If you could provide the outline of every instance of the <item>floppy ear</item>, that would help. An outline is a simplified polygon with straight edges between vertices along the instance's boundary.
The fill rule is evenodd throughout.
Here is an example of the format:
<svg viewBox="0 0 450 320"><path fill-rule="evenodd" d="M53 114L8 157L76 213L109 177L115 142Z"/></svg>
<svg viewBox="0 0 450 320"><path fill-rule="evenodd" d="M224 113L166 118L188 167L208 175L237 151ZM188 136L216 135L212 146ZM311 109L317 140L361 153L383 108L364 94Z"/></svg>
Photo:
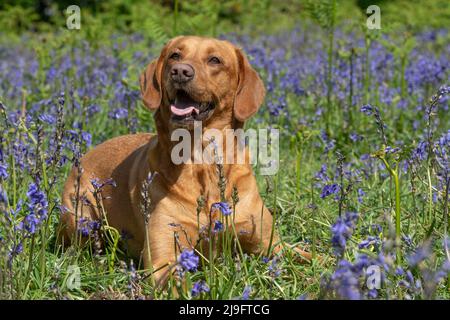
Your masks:
<svg viewBox="0 0 450 320"><path fill-rule="evenodd" d="M236 49L236 53L238 58L239 68L239 78L238 87L235 99L234 108L234 115L237 120L243 122L257 112L263 101L265 96L265 91L264 84L255 70L252 68L245 55L240 49Z"/></svg>
<svg viewBox="0 0 450 320"><path fill-rule="evenodd" d="M160 55L159 60L154 60L147 66L145 71L141 74L140 79L140 85L141 93L143 100L144 104L151 110L156 110L160 106L162 97L161 86L161 77L163 60Z"/></svg>

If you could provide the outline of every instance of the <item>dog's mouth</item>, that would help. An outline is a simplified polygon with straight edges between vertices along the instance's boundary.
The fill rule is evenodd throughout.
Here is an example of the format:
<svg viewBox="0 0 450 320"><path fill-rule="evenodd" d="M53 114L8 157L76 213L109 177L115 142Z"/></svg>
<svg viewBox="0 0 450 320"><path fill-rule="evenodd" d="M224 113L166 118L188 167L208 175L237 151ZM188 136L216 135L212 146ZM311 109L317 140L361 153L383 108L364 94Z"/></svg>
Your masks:
<svg viewBox="0 0 450 320"><path fill-rule="evenodd" d="M175 98L171 103L170 108L172 121L182 123L194 121L201 121L205 120L210 117L216 105L212 102L203 102L195 101L186 91L182 90L177 90Z"/></svg>

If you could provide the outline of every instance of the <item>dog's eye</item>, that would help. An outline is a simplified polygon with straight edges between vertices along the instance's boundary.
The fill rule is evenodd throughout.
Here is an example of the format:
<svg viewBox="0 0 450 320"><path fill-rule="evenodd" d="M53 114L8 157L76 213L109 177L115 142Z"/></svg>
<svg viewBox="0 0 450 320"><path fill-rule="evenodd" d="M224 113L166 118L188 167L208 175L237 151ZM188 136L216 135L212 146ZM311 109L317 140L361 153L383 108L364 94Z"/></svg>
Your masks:
<svg viewBox="0 0 450 320"><path fill-rule="evenodd" d="M181 56L179 53L175 52L171 54L169 58L170 59L176 60L180 60Z"/></svg>
<svg viewBox="0 0 450 320"><path fill-rule="evenodd" d="M213 64L221 64L221 62L219 58L215 57L210 57L208 61L208 63Z"/></svg>

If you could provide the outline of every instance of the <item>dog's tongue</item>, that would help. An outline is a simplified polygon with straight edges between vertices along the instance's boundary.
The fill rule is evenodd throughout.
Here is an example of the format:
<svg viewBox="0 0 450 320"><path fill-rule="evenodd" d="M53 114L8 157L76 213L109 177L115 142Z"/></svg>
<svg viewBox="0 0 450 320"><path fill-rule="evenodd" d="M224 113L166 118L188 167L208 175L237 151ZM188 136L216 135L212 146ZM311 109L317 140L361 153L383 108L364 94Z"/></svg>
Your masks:
<svg viewBox="0 0 450 320"><path fill-rule="evenodd" d="M171 112L176 115L181 116L187 115L190 114L194 111L198 114L199 112L198 108L196 108L192 106L185 108L178 108L177 106L173 105L171 105Z"/></svg>
<svg viewBox="0 0 450 320"><path fill-rule="evenodd" d="M197 112L195 113L199 114L199 108L198 110L199 103L191 99L187 94L183 92L178 92L174 103L170 108L172 113L178 116L183 116L191 114L193 112Z"/></svg>

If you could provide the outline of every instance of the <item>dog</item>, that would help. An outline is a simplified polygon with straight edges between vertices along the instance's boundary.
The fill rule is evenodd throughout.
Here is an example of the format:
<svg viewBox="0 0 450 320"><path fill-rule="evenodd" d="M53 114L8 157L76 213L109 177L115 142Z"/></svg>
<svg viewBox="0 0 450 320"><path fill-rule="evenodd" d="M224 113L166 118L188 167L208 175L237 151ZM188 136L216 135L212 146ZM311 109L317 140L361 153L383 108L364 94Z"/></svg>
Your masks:
<svg viewBox="0 0 450 320"><path fill-rule="evenodd" d="M136 134L121 136L106 141L87 153L80 161L83 172L74 167L65 184L61 201L66 210L61 214L60 237L65 244L70 244L77 233L77 222L81 217L91 220L107 219L109 225L130 235L126 246L132 257L141 258L144 268L154 270L153 275L157 283L164 283L168 278L170 267L176 265L177 249L192 249L200 240L199 226L207 227L221 213L210 209L223 198L230 200L233 190L237 190L239 200L235 205L235 226L237 239L245 253L256 254L269 250L274 243L272 253L276 254L283 249L278 235L272 231L273 219L260 196L250 163L222 165L222 174L227 186L221 191L218 186L219 178L216 164L174 164L171 160L171 153L174 143L170 138L173 131L180 127L192 132L195 121L201 122L203 130L212 128L220 131L243 128L245 121L257 112L264 100L265 90L263 82L250 64L243 51L227 41L195 36L180 36L171 40L164 46L158 59L150 63L140 77L140 87L144 105L154 113L157 134ZM116 186L106 184L101 191L103 202L100 210L92 191L91 178L103 181L112 178ZM144 182L148 180L149 174L153 174L151 183L147 185L149 199L146 217L142 210ZM302 260L311 261L311 254L298 248L294 248ZM203 210L197 215L198 199L201 194L204 200ZM83 195L83 200L75 204L79 195ZM178 237L174 246L174 232Z"/></svg>

